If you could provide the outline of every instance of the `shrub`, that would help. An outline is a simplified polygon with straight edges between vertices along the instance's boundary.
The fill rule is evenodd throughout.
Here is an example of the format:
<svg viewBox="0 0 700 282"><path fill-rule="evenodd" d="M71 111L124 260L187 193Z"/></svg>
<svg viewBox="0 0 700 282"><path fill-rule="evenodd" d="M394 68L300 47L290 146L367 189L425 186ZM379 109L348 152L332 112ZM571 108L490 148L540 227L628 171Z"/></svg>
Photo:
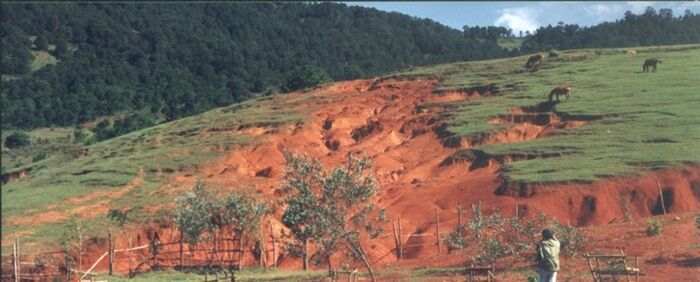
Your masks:
<svg viewBox="0 0 700 282"><path fill-rule="evenodd" d="M324 83L332 81L332 80L325 70L317 66L311 65L307 65L297 69L288 77L287 82L284 88L285 91L289 92L314 86Z"/></svg>
<svg viewBox="0 0 700 282"><path fill-rule="evenodd" d="M561 244L561 250L562 254L571 257L575 257L578 252L584 247L586 240L587 239L583 236L578 228L568 225L564 225L555 220L550 228L554 231L555 235L559 240Z"/></svg>
<svg viewBox="0 0 700 282"><path fill-rule="evenodd" d="M33 156L32 161L33 162L37 162L46 158L46 154L45 152L41 152Z"/></svg>
<svg viewBox="0 0 700 282"><path fill-rule="evenodd" d="M484 264L488 264L493 262L500 258L511 254L509 248L502 243L498 238L488 238L483 240L482 245L482 252L476 259L477 263Z"/></svg>
<svg viewBox="0 0 700 282"><path fill-rule="evenodd" d="M5 146L11 149L18 148L26 146L30 144L30 138L26 133L20 132L15 132L5 138Z"/></svg>
<svg viewBox="0 0 700 282"><path fill-rule="evenodd" d="M448 251L451 252L454 250L458 250L466 248L467 244L463 236L466 231L466 226L462 225L457 227L451 232L445 236L444 235L443 241L448 248Z"/></svg>
<svg viewBox="0 0 700 282"><path fill-rule="evenodd" d="M560 53L561 52L555 49L551 49L548 54L548 57L553 58L559 57Z"/></svg>
<svg viewBox="0 0 700 282"><path fill-rule="evenodd" d="M647 227L646 232L648 236L657 236L661 234L662 232L662 224L660 221L656 220L648 220L646 223Z"/></svg>
<svg viewBox="0 0 700 282"><path fill-rule="evenodd" d="M212 191L202 180L198 180L196 184L191 191L187 191L185 194L175 199L177 206L174 215L175 222L180 230L187 236L188 242L192 247L201 240L202 231L215 229L216 227L212 222L212 216L213 212L216 208L216 198Z"/></svg>

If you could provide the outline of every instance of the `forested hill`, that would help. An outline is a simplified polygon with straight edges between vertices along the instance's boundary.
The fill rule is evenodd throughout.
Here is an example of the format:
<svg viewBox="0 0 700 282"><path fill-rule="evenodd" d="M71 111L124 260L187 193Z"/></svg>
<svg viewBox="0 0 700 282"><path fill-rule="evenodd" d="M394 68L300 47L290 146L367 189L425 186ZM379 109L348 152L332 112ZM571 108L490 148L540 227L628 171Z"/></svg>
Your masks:
<svg viewBox="0 0 700 282"><path fill-rule="evenodd" d="M464 37L463 33L432 21L366 8L327 3L319 4L96 4L10 4L2 3L2 86L3 128L28 128L55 125L73 125L102 116L135 111L146 113L146 120L160 117L169 120L197 113L245 99L251 93L279 89L294 70L302 66L311 65L326 71L332 79L339 80L370 76L415 65L423 65L462 60L482 59L507 56L508 52L498 46L495 40L472 39Z"/></svg>
<svg viewBox="0 0 700 282"><path fill-rule="evenodd" d="M573 24L567 24L561 23L556 26L549 26L538 28L533 35L527 36L522 44L521 51L526 53L536 51L556 49L603 48L679 44L700 43L700 15L692 13L689 9L682 14L674 17L672 10L663 8L657 11L651 7L647 7L643 14L637 15L627 11L622 18L613 22L606 22L586 28Z"/></svg>
<svg viewBox="0 0 700 282"><path fill-rule="evenodd" d="M669 9L647 9L641 16L628 12L619 20L588 27L564 24L543 27L522 39L522 46L505 50L498 45L499 38L512 36L510 31L501 27L466 27L461 32L430 20L365 8L332 3L310 4L296 3L274 4L270 3L172 4L112 3L48 4L3 3L0 33L2 40L2 128L31 128L47 126L71 126L103 116L129 116L112 126L104 122L98 130L100 140L152 125L159 121L176 119L246 99L253 93L267 93L289 89L288 85L305 86L293 79L297 73L320 80L340 80L372 76L412 66L510 56L547 50L700 43L700 16L687 11L676 18Z"/></svg>

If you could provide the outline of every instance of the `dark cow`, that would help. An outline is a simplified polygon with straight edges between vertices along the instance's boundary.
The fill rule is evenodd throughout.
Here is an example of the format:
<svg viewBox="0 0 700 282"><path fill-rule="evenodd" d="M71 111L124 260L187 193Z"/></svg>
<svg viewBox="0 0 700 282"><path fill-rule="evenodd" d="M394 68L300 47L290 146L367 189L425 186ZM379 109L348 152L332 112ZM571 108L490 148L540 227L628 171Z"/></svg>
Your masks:
<svg viewBox="0 0 700 282"><path fill-rule="evenodd" d="M557 102L558 101L560 101L559 96L561 95L565 95L566 99L564 100L567 101L570 97L572 92L572 88L568 86L558 86L556 87L550 91L549 96L549 102L552 102L554 96L556 95Z"/></svg>
<svg viewBox="0 0 700 282"><path fill-rule="evenodd" d="M652 67L652 68L651 72L655 72L657 67L657 64L661 64L662 62L661 60L654 58L649 58L651 59L646 59L643 65L643 72L646 72L650 71L650 67Z"/></svg>
<svg viewBox="0 0 700 282"><path fill-rule="evenodd" d="M530 57L529 58L525 65L526 68L531 68L542 63L543 57L543 55L541 54L537 54Z"/></svg>

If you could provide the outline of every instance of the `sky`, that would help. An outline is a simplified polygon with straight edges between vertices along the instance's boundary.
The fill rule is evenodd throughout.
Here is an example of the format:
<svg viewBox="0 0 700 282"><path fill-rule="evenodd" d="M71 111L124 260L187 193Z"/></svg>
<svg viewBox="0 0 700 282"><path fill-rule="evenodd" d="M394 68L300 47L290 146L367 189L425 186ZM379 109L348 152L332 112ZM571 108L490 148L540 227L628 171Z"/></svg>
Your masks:
<svg viewBox="0 0 700 282"><path fill-rule="evenodd" d="M627 10L637 14L642 14L647 6L651 6L657 10L664 8L672 9L674 16L683 15L686 8L696 14L700 13L700 2L696 0L684 2L679 1L667 2L638 1L626 2L507 2L344 2L348 5L352 5L375 8L379 10L397 12L421 18L428 18L461 31L463 26L487 26L491 25L502 26L512 29L516 35L521 31L528 31L532 32L541 26L554 25L561 21L567 24L577 24L581 26L590 26L606 21L613 21L622 17Z"/></svg>

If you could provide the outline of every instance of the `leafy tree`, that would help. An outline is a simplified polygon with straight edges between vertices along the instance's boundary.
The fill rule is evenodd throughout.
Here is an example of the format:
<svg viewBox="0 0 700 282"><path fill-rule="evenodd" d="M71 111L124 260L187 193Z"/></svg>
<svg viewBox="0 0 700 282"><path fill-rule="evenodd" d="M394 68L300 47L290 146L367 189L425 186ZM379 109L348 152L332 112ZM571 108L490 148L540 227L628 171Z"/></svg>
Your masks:
<svg viewBox="0 0 700 282"><path fill-rule="evenodd" d="M287 91L295 91L301 89L307 88L332 81L330 77L326 72L326 71L319 67L314 65L306 65L296 69L289 77L286 84L285 89Z"/></svg>
<svg viewBox="0 0 700 282"><path fill-rule="evenodd" d="M218 227L213 223L212 216L217 208L214 194L206 185L202 180L198 180L196 184L191 191L187 191L181 196L176 199L177 207L175 211L175 222L183 234L187 237L191 250L202 239L201 236L204 230L213 230Z"/></svg>
<svg viewBox="0 0 700 282"><path fill-rule="evenodd" d="M239 243L241 251L239 258L239 267L242 267L243 254L243 247L245 243L245 235L248 234L259 242L263 241L261 229L261 221L264 216L270 212L266 204L258 202L255 198L246 195L235 193L231 193L223 200L222 209L219 215L221 218L220 222L224 225L228 226L239 235ZM263 259L264 255L262 252L259 258Z"/></svg>
<svg viewBox="0 0 700 282"><path fill-rule="evenodd" d="M318 160L313 160L308 157L285 152L285 173L282 184L283 190L288 193L286 201L287 207L283 216L283 223L292 230L292 234L296 240L308 243L308 239L313 239L317 246L316 254L326 260L330 269L332 265L331 256L344 246L348 249L353 256L362 260L374 281L374 273L362 247L360 237L364 231L373 239L384 231L374 226L376 222L385 220L383 210L377 210L372 203L372 199L379 191L377 179L370 172L371 163L367 157L355 157L350 155L346 166L338 167L329 172L323 169Z"/></svg>
<svg viewBox="0 0 700 282"><path fill-rule="evenodd" d="M77 252L78 257L77 270L79 271L82 264L82 254L85 249L85 243L87 234L89 227L85 222L81 220L74 214L69 217L69 218L63 229L62 244L64 252L66 256L66 266L69 270L73 261L70 253Z"/></svg>
<svg viewBox="0 0 700 282"><path fill-rule="evenodd" d="M14 132L5 138L5 146L8 148L13 149L22 147L27 146L31 143L30 138L26 133L22 132Z"/></svg>

